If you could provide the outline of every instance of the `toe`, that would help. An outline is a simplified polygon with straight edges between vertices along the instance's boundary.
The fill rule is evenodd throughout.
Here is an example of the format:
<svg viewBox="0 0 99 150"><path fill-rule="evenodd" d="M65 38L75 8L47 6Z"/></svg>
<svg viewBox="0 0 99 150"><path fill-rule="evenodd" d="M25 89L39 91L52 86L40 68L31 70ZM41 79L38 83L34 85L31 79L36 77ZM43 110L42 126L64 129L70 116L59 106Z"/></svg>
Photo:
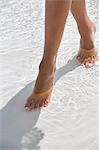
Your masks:
<svg viewBox="0 0 99 150"><path fill-rule="evenodd" d="M30 97L27 99L27 101L24 107L25 107L25 108L30 106L31 105L31 101L32 101Z"/></svg>
<svg viewBox="0 0 99 150"><path fill-rule="evenodd" d="M85 66L88 61L86 58L83 63Z"/></svg>
<svg viewBox="0 0 99 150"><path fill-rule="evenodd" d="M80 57L79 54L78 56L77 54L76 59L78 59L79 61Z"/></svg>
<svg viewBox="0 0 99 150"><path fill-rule="evenodd" d="M25 103L25 107L24 105L26 111L30 111L34 109L38 109L44 107L46 107L48 104L48 99L42 99L40 100L34 99L30 97L29 97L26 104Z"/></svg>
<svg viewBox="0 0 99 150"><path fill-rule="evenodd" d="M48 105L48 101L45 101L44 106L45 107L49 106Z"/></svg>
<svg viewBox="0 0 99 150"><path fill-rule="evenodd" d="M89 68L93 66L94 66L95 62L95 58L91 57L89 57L86 62L85 66L87 67L85 68Z"/></svg>
<svg viewBox="0 0 99 150"><path fill-rule="evenodd" d="M94 64L92 63L86 62L85 67L88 68L92 67Z"/></svg>
<svg viewBox="0 0 99 150"><path fill-rule="evenodd" d="M83 58L79 56L80 57L77 57L78 62L81 64L82 64L84 60L83 59Z"/></svg>
<svg viewBox="0 0 99 150"><path fill-rule="evenodd" d="M38 104L34 103L31 103L30 108L29 106L30 111L31 111L38 108Z"/></svg>
<svg viewBox="0 0 99 150"><path fill-rule="evenodd" d="M42 99L39 105L40 108L44 106L44 100Z"/></svg>
<svg viewBox="0 0 99 150"><path fill-rule="evenodd" d="M85 67L88 68L90 63L91 63L91 58L89 57L85 59L84 62Z"/></svg>
<svg viewBox="0 0 99 150"><path fill-rule="evenodd" d="M85 63L85 67L88 68L90 64L87 60Z"/></svg>
<svg viewBox="0 0 99 150"><path fill-rule="evenodd" d="M37 103L34 105L34 109L39 109L40 107L39 108L39 103Z"/></svg>
<svg viewBox="0 0 99 150"><path fill-rule="evenodd" d="M29 107L25 107L25 111L30 111L30 108Z"/></svg>
<svg viewBox="0 0 99 150"><path fill-rule="evenodd" d="M40 105L40 100L35 100L33 101L35 102L31 103L30 108L30 110L37 109L39 109L40 108L39 103Z"/></svg>
<svg viewBox="0 0 99 150"><path fill-rule="evenodd" d="M91 63L91 57L88 57L87 60L88 63Z"/></svg>
<svg viewBox="0 0 99 150"><path fill-rule="evenodd" d="M95 60L92 56L91 63L94 65L95 64Z"/></svg>
<svg viewBox="0 0 99 150"><path fill-rule="evenodd" d="M36 104L36 100L30 97L29 98L27 101L26 105L24 106L26 111L31 111L29 110L34 109L34 105Z"/></svg>
<svg viewBox="0 0 99 150"><path fill-rule="evenodd" d="M42 99L40 106L40 107L44 107L44 99Z"/></svg>

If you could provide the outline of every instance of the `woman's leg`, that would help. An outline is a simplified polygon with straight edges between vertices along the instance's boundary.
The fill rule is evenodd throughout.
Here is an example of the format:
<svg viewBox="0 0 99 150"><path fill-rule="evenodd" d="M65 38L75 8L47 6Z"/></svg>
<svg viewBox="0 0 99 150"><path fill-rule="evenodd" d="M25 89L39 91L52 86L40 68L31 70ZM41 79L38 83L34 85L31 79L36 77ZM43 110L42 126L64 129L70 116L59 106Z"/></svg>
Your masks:
<svg viewBox="0 0 99 150"><path fill-rule="evenodd" d="M87 11L86 7L86 3L85 0L73 0L72 3L71 7L71 11L77 23L78 29L81 36L80 43L80 47L84 49L90 50L95 47L94 39L94 35L96 31L96 29L95 25L89 17ZM84 54L82 58L82 53L78 58L79 62L83 63L86 67L87 66L91 63L93 64L95 63L95 59L94 57L90 57L86 58Z"/></svg>
<svg viewBox="0 0 99 150"><path fill-rule="evenodd" d="M70 9L72 0L46 0L45 17L45 36L44 51L43 56L41 62L39 66L39 72L36 81L33 91L34 91L37 93L41 93L46 91L51 88L53 82L53 78L55 73L56 67L56 61L57 53L62 37L66 20L68 13ZM35 96L34 98L33 93L27 100L25 107L27 107L31 110L34 108L40 107L44 106L43 100L39 99L38 101Z"/></svg>

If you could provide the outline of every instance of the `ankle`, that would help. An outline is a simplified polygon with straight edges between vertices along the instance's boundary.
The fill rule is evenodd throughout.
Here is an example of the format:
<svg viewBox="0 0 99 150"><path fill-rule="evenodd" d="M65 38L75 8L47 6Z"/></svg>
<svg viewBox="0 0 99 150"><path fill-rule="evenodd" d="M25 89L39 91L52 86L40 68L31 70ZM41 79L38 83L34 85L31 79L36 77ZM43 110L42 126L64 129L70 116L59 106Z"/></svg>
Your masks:
<svg viewBox="0 0 99 150"><path fill-rule="evenodd" d="M47 59L43 57L39 65L39 71L43 72L45 74L51 74L51 73L56 71L56 59L54 60L49 58Z"/></svg>
<svg viewBox="0 0 99 150"><path fill-rule="evenodd" d="M95 45L94 40L95 40L94 36L96 31L96 27L94 23L92 21L87 19L87 22L83 25L85 26L78 25L78 29L81 37L80 42L82 48L87 49L93 49L91 48L95 47Z"/></svg>
<svg viewBox="0 0 99 150"><path fill-rule="evenodd" d="M80 43L81 48L90 50L91 49L95 47L95 44L93 38L90 36L86 37L82 37L81 36Z"/></svg>

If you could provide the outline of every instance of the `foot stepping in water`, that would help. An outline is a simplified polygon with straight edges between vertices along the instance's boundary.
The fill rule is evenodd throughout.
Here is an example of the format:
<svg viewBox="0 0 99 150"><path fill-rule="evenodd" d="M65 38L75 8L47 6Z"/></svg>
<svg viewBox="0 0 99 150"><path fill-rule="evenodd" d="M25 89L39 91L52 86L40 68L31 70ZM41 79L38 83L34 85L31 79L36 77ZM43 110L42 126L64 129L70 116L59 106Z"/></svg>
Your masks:
<svg viewBox="0 0 99 150"><path fill-rule="evenodd" d="M24 105L26 111L31 111L31 110L43 107L46 107L50 101L53 88L54 83L53 82L55 76L56 66L55 64L47 63L44 62L44 63L42 66L40 62L39 69L39 73L36 80L34 88L32 93L28 98L26 103L25 106Z"/></svg>
<svg viewBox="0 0 99 150"><path fill-rule="evenodd" d="M50 101L52 90L54 88L51 87L50 89L44 92L38 94L38 93L33 92L31 95L31 96L28 97L27 102L25 106L25 110L28 111L32 110L33 109L44 107L48 106L48 104Z"/></svg>
<svg viewBox="0 0 99 150"><path fill-rule="evenodd" d="M97 52L95 48L93 48L89 50L81 48L80 48L77 56L76 57L79 63L85 65L86 69L87 68L94 66L96 61L99 59L98 56Z"/></svg>

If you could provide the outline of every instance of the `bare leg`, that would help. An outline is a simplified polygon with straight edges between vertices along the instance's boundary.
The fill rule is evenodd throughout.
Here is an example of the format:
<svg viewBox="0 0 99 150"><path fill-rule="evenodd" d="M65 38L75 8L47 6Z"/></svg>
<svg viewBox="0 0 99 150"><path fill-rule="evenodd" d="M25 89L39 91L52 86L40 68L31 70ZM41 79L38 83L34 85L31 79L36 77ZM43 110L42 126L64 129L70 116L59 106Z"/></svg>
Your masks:
<svg viewBox="0 0 99 150"><path fill-rule="evenodd" d="M89 17L87 12L85 0L73 0L72 3L71 7L71 11L77 23L78 29L81 36L80 43L80 47L83 49L90 50L94 48L95 48L94 39L94 35L96 31L96 29L95 25ZM79 62L83 64L87 67L90 67L90 64L94 64L96 60L96 58L92 56L92 52L90 51L88 54L88 55L83 54L85 53L80 52L77 58L78 58ZM96 53L95 51L94 53ZM89 55L89 57L87 56Z"/></svg>
<svg viewBox="0 0 99 150"><path fill-rule="evenodd" d="M35 85L33 92L27 100L26 104L25 106L27 110L31 110L35 108L38 108L43 106L47 106L48 103L47 98L45 100L39 97L39 100L38 97L34 96L34 92L37 93L41 93L46 91L50 89L53 84L53 80L56 68L56 61L57 53L62 37L67 16L70 9L72 0L46 0L45 20L45 37L44 50L43 57L39 66L39 71Z"/></svg>

